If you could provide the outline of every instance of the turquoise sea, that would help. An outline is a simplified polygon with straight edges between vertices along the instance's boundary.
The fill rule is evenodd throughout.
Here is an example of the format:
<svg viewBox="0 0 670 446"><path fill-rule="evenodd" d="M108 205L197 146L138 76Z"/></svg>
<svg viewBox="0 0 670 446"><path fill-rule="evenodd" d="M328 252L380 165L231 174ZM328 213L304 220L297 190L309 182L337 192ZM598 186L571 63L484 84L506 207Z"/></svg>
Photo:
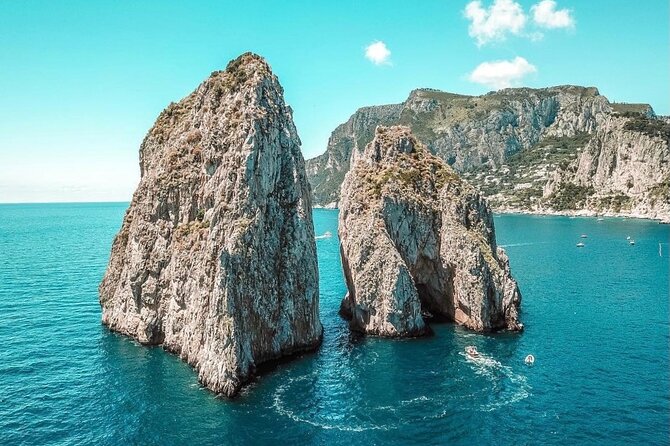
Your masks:
<svg viewBox="0 0 670 446"><path fill-rule="evenodd" d="M669 295L669 262L667 245L670 226L639 220L520 216L510 215L496 217L498 242L506 247L523 294L522 317L527 329L521 334L476 335L449 324L434 325L435 337L417 340L360 339L352 336L336 311L345 291L338 252L337 211L315 210L316 234L331 232L334 236L317 240L320 267L321 317L326 331L321 351L282 365L257 380L233 401L221 399L199 386L193 369L159 348L147 348L106 330L100 323L97 287L105 269L111 245L127 204L97 204L0 205L0 445L64 444L68 445L349 444L480 444L484 445L587 444L667 444L670 438ZM463 348L472 343L486 356L475 363L464 358ZM538 358L533 366L526 366L522 360L530 352ZM588 235L584 249L575 246L583 233ZM628 244L626 236L636 239L634 247Z"/></svg>

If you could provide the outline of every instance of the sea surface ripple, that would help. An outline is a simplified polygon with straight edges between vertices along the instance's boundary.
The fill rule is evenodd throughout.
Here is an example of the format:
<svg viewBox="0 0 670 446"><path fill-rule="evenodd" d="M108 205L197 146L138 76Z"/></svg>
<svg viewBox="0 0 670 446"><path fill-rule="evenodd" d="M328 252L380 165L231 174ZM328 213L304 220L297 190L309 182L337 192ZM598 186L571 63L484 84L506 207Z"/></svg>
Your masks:
<svg viewBox="0 0 670 446"><path fill-rule="evenodd" d="M410 340L386 340L353 336L336 312L345 292L338 249L336 210L314 210L320 271L321 315L326 333L320 351L280 366L256 380L235 400L220 399L199 385L193 369L161 348L146 348L101 326L97 289L105 269L111 245L127 204L121 203L0 205L0 444L118 445L299 444L488 444L492 445L579 444L667 444L670 434L669 305L668 244L659 256L659 243L668 243L670 226L640 220L545 217L510 215L496 217L498 243L505 246L523 295L521 317L527 328L522 334L477 335L449 324L434 325L434 337ZM475 345L483 357L469 360L463 352L467 345ZM537 360L529 367L522 359L531 352ZM584 249L574 246L587 233ZM637 242L629 246L628 235Z"/></svg>

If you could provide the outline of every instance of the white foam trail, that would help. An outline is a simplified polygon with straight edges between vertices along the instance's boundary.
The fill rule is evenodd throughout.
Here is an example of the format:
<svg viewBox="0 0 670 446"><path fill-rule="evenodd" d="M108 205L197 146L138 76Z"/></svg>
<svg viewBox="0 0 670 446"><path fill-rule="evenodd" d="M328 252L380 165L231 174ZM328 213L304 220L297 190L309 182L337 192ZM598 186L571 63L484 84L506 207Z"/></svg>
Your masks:
<svg viewBox="0 0 670 446"><path fill-rule="evenodd" d="M383 425L369 425L365 426L359 425L338 425L321 422L311 419L304 418L299 416L293 411L285 407L283 403L283 396L286 389L286 385L281 385L275 391L273 399L273 408L280 414L286 416L294 421L307 424L326 430L334 430L350 432L359 432L371 430L389 430L389 426ZM289 383L293 381L289 379Z"/></svg>
<svg viewBox="0 0 670 446"><path fill-rule="evenodd" d="M316 240L323 239L331 238L332 237L332 233L330 231L326 231L324 234L316 236L315 237Z"/></svg>
<svg viewBox="0 0 670 446"><path fill-rule="evenodd" d="M549 242L533 242L535 243L528 242L525 242L521 243L513 243L501 245L497 245L503 248L514 247L532 246L535 245L547 244Z"/></svg>
<svg viewBox="0 0 670 446"><path fill-rule="evenodd" d="M513 388L510 395L507 390L501 395L501 399L492 403L480 406L481 411L492 411L517 402L529 397L531 388L525 376L514 372L511 367L502 364L496 360L480 353L480 357L476 358L471 357L465 353L461 352L460 354L465 357L467 361L472 367L476 374L486 377L493 385L492 391L499 383L505 380L512 384Z"/></svg>

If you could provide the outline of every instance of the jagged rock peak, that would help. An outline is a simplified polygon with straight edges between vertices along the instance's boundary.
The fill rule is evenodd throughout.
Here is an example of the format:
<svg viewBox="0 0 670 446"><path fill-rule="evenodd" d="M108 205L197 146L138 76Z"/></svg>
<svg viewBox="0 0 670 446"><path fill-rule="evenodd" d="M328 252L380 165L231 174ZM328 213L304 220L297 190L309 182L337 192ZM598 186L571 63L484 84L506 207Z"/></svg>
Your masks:
<svg viewBox="0 0 670 446"><path fill-rule="evenodd" d="M264 58L254 53L247 52L232 60L228 63L225 70L213 72L207 82L219 82L222 84L233 88L247 86L266 78L274 78L271 68Z"/></svg>
<svg viewBox="0 0 670 446"><path fill-rule="evenodd" d="M338 230L341 242L341 255L348 292L342 303L340 313L349 321L352 329L370 334L390 337L423 335L431 332L425 321L433 319L451 320L477 331L492 331L500 329L519 330L523 327L517 319L521 296L516 283L511 276L507 257L502 249L496 247L492 215L485 201L443 161L429 152L412 134L408 127L400 126L386 127L378 126L373 139L354 162L343 183Z"/></svg>
<svg viewBox="0 0 670 446"><path fill-rule="evenodd" d="M444 91L437 89L425 87L423 88L418 88L411 91L407 99L410 100L417 97L434 94L443 95L446 97L450 96L460 98L470 98L475 96L466 95Z"/></svg>
<svg viewBox="0 0 670 446"><path fill-rule="evenodd" d="M164 109L140 147L141 180L113 244L108 268L99 289L103 324L144 344L162 345L196 367L201 382L214 391L231 397L251 379L259 364L318 347L323 332L319 317L318 275L310 195L299 140L289 108L284 102L282 88L266 62L260 57L249 52L232 61L224 71L215 72L190 95Z"/></svg>
<svg viewBox="0 0 670 446"><path fill-rule="evenodd" d="M398 126L389 128L378 126L376 129L375 139L366 148L364 152L364 157L373 161L378 162L382 160L391 160L396 158L400 154L409 154L415 152L418 142L411 132L409 127Z"/></svg>

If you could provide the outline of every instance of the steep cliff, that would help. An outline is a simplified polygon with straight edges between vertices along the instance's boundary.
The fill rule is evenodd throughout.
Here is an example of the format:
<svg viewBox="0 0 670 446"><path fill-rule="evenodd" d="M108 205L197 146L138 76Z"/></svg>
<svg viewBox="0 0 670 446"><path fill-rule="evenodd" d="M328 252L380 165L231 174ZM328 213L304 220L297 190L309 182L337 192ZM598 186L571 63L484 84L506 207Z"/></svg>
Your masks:
<svg viewBox="0 0 670 446"><path fill-rule="evenodd" d="M144 344L160 344L197 368L201 382L214 391L231 397L252 377L259 363L318 347L323 332L318 315L319 299L317 266L310 193L292 113L283 100L283 90L267 64L261 57L248 53L231 62L225 71L215 72L185 99L164 109L140 147L141 180L113 244L109 265L99 290L103 324Z"/></svg>
<svg viewBox="0 0 670 446"><path fill-rule="evenodd" d="M517 88L506 89L480 96L467 96L426 89L414 90L403 104L363 108L356 112L349 120L334 131L324 154L306 162L316 204L324 205L338 199L341 180L349 167L351 153L360 152L371 139L377 125L403 124L409 126L417 137L421 139L432 153L445 160L459 172L482 166L498 166L510 155L535 144L545 135L571 136L579 132L592 132L604 118L609 108L609 102L594 88L565 86L542 89Z"/></svg>
<svg viewBox="0 0 670 446"><path fill-rule="evenodd" d="M508 260L502 248L497 248L492 216L484 199L443 161L430 153L405 126L380 127L376 131L374 138L363 151L352 158L353 166L344 179L340 204L339 227L342 260L348 292L341 305L341 314L350 321L352 329L380 336L417 336L430 332L425 321L434 318L451 320L477 331L488 331L500 329L519 330L518 311L521 297L516 283L510 274Z"/></svg>
<svg viewBox="0 0 670 446"><path fill-rule="evenodd" d="M345 123L337 127L332 133L328 142L328 150L323 154L306 162L307 174L311 184L316 203L324 206L335 202L339 199L340 187L345 175L349 169L351 156L353 152L363 149L372 138L377 125L390 125L399 120L402 104L386 105L361 108Z"/></svg>
<svg viewBox="0 0 670 446"><path fill-rule="evenodd" d="M583 193L583 202L578 208L598 214L611 215L627 215L657 219L670 222L670 122L666 119L655 119L639 115L632 118L612 116L598 129L578 157L564 168L557 169L545 186L539 205L547 209L560 210L574 208L574 192Z"/></svg>
<svg viewBox="0 0 670 446"><path fill-rule="evenodd" d="M432 153L448 162L454 169L462 174L489 199L492 207L499 211L557 212L585 210L592 212L608 207L607 202L612 195L611 189L599 187L607 182L598 182L579 191L583 195L594 196L593 200L582 199L557 206L568 209L557 210L555 197L544 191L551 183L574 184L564 173L560 181L554 174L565 171L578 158L593 136L611 130L612 121L618 119L624 124L643 119L657 126L662 122L647 104L612 104L594 88L560 86L542 89L518 88L501 90L477 97L459 95L424 89L413 91L403 104L363 108L335 130L323 155L307 161L307 169L317 205L336 205L339 198L339 186L349 166L350 156L362 150L370 139L375 125L407 124ZM626 192L621 192L631 204L632 215L662 218L666 214L660 200L641 199L639 194ZM608 138L600 143L602 151L614 154L620 151L624 157L630 139ZM662 191L665 183L656 175L644 178L621 169L619 176L631 174L650 190ZM667 158L668 147L658 141L653 149L656 153L646 158L653 163ZM631 137L644 138L644 132L629 129ZM616 213L626 213L628 208L624 207Z"/></svg>

